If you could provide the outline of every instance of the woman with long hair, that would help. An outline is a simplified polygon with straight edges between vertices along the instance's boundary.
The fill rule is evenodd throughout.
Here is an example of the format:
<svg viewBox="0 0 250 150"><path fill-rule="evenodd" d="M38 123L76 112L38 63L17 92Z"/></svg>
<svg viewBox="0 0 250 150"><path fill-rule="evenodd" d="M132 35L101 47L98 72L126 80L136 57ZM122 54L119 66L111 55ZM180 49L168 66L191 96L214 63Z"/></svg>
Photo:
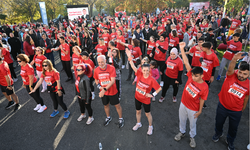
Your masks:
<svg viewBox="0 0 250 150"><path fill-rule="evenodd" d="M114 66L116 70L116 88L117 86L119 101L121 98L121 67L122 63L120 55L120 53L119 49L115 48L111 51L111 50L109 51L107 57L108 57L107 61L108 59L108 63Z"/></svg>
<svg viewBox="0 0 250 150"><path fill-rule="evenodd" d="M27 34L25 40L23 44L23 49L25 53L29 58L30 61L33 60L35 47L35 44L32 38L28 35Z"/></svg>
<svg viewBox="0 0 250 150"><path fill-rule="evenodd" d="M35 76L33 67L29 64L29 57L25 54L19 54L17 57L17 61L18 63L21 67L20 75L22 78L23 82L23 86L27 91L31 97L35 100L37 104L35 108L34 107L34 111L37 111L38 113L42 113L43 111L47 109L47 108L44 104L43 99L40 97L39 86L35 90L32 89L36 86L37 82L37 78ZM32 91L33 90L33 92L31 93L28 92Z"/></svg>
<svg viewBox="0 0 250 150"><path fill-rule="evenodd" d="M50 96L53 102L54 110L50 116L50 117L54 117L58 114L59 114L58 108L58 104L62 107L65 112L64 115L64 119L66 119L69 117L70 113L67 108L66 104L63 102L63 98L64 90L61 85L60 80L60 75L58 71L54 68L53 67L52 63L50 60L46 59L47 60L44 60L42 64L43 68L42 74L41 77L38 82L34 88L30 93L32 93L36 91L45 79L45 83L46 81L48 91L50 91Z"/></svg>
<svg viewBox="0 0 250 150"><path fill-rule="evenodd" d="M36 54L30 64L31 65L33 66L35 63L36 68L36 72L39 78L40 78L42 74L42 68L43 70L42 65L42 64L45 59L47 59L45 55L44 57L45 50L43 48L39 47L38 46L35 50ZM47 90L47 86L45 81L43 81L42 86L43 88L41 92L45 92Z"/></svg>
<svg viewBox="0 0 250 150"><path fill-rule="evenodd" d="M87 125L91 124L94 120L93 115L93 111L91 107L91 97L92 97L90 85L91 84L90 81L89 76L92 76L93 74L92 69L90 65L81 63L76 66L77 77L75 82L76 90L76 94L78 97L79 104L80 108L81 114L77 120L78 121L82 121L83 118L86 118L85 109L86 108L88 112L89 116L89 117L86 123Z"/></svg>

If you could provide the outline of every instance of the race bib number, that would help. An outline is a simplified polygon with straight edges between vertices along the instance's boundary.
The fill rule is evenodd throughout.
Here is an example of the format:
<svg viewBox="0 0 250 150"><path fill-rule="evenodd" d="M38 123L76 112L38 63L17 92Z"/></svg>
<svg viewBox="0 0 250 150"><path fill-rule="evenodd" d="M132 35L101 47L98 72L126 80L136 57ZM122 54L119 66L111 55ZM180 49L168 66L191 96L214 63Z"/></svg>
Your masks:
<svg viewBox="0 0 250 150"><path fill-rule="evenodd" d="M198 51L196 52L195 53L196 58L197 57L201 57L200 54L200 52Z"/></svg>
<svg viewBox="0 0 250 150"><path fill-rule="evenodd" d="M169 42L169 46L174 47L174 44L170 43Z"/></svg>
<svg viewBox="0 0 250 150"><path fill-rule="evenodd" d="M63 53L61 53L61 56L65 56L65 54Z"/></svg>
<svg viewBox="0 0 250 150"><path fill-rule="evenodd" d="M237 85L234 83L230 89L228 90L228 94L229 93L239 98L242 98L245 92L239 85Z"/></svg>
<svg viewBox="0 0 250 150"><path fill-rule="evenodd" d="M138 92L140 94L145 95L146 94L146 90L139 87L136 87L136 92Z"/></svg>
<svg viewBox="0 0 250 150"><path fill-rule="evenodd" d="M202 66L203 71L208 72L208 67L206 67Z"/></svg>
<svg viewBox="0 0 250 150"><path fill-rule="evenodd" d="M111 82L110 81L109 79L105 80L102 80L101 83L102 86L107 85Z"/></svg>
<svg viewBox="0 0 250 150"><path fill-rule="evenodd" d="M173 64L169 62L167 64L167 68L172 69L174 69L174 64Z"/></svg>
<svg viewBox="0 0 250 150"><path fill-rule="evenodd" d="M38 63L34 64L38 67L40 67L40 64Z"/></svg>
<svg viewBox="0 0 250 150"><path fill-rule="evenodd" d="M159 51L157 50L154 51L158 54L159 54Z"/></svg>
<svg viewBox="0 0 250 150"><path fill-rule="evenodd" d="M23 82L25 82L27 81L23 78L22 77Z"/></svg>
<svg viewBox="0 0 250 150"><path fill-rule="evenodd" d="M187 93L188 92L191 97L195 98L198 94L198 93L190 83L186 88Z"/></svg>

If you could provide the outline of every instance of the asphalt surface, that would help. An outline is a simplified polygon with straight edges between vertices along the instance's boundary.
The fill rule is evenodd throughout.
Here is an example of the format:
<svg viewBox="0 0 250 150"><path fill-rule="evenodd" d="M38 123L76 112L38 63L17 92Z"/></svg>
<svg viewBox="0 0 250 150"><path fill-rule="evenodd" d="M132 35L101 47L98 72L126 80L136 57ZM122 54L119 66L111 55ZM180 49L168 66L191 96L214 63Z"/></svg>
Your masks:
<svg viewBox="0 0 250 150"><path fill-rule="evenodd" d="M29 96L26 90L22 88L22 83L20 75L20 66L15 69L19 79L15 84L15 90L22 106L20 110L14 113L13 108L5 111L5 107L8 102L2 94L0 100L0 150L51 150L55 149L60 150L99 150L98 144L102 142L103 150L115 150L119 147L119 150L191 150L189 143L189 125L187 124L186 136L182 140L178 142L174 140L174 136L179 132L179 128L178 111L182 93L187 77L183 75L183 83L180 87L177 97L177 103L172 103L172 86L168 91L164 102L159 104L158 100L161 94L157 94L156 102L152 102L151 107L154 128L153 135L147 136L148 122L143 110L142 119L143 126L135 132L131 129L136 123L135 108L134 101L135 85L132 85L132 81L125 81L128 73L127 69L122 70L122 93L121 104L123 111L123 117L125 121L125 126L119 129L116 124L118 121L118 115L114 106L111 106L111 116L113 119L109 125L104 128L103 124L106 116L100 98L96 96L95 100L92 103L94 122L90 125L86 125L87 118L81 122L77 122L80 112L78 102L75 97L74 84L66 83L66 73L61 71L61 82L66 91L64 97L64 101L71 113L68 119L63 119L64 112L59 105L59 109L60 113L54 118L49 117L53 110L52 100L47 92L40 94L48 108L43 113L39 114L32 109L36 106L35 101ZM214 133L216 108L218 103L218 97L223 81L214 81L211 85L207 102L208 108L204 109L197 122L196 149L197 150L227 150L227 144L225 143L228 127L228 118L224 126L224 135L216 144L211 140ZM238 150L245 150L249 143L249 104L242 116L235 142L235 148ZM60 71L62 67L56 52L56 68ZM95 88L95 94L98 95L98 92Z"/></svg>

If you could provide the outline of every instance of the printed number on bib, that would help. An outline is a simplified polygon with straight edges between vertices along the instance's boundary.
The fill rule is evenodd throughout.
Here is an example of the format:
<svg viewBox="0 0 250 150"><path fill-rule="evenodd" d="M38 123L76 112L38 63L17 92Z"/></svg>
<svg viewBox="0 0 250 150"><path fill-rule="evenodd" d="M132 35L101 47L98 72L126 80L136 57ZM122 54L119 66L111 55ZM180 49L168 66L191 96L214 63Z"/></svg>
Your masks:
<svg viewBox="0 0 250 150"><path fill-rule="evenodd" d="M140 94L145 95L146 94L146 90L139 87L136 87L136 91Z"/></svg>
<svg viewBox="0 0 250 150"><path fill-rule="evenodd" d="M186 91L190 94L189 95L194 98L197 96L198 92L196 90L195 92L194 86L193 88L191 84L190 84L186 87Z"/></svg>
<svg viewBox="0 0 250 150"><path fill-rule="evenodd" d="M102 86L105 85L109 84L110 80L108 79L106 80L102 80L101 83Z"/></svg>
<svg viewBox="0 0 250 150"><path fill-rule="evenodd" d="M242 96L243 96L245 92L241 89L240 89L238 85L234 84L232 86L228 91L229 93L233 95L239 97L237 98L242 98Z"/></svg>

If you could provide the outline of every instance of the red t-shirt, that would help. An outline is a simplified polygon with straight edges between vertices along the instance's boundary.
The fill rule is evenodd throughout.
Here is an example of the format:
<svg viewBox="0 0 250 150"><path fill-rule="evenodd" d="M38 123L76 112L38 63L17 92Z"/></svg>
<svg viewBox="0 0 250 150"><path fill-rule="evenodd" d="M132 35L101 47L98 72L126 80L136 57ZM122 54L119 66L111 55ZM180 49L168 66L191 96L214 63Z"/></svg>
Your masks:
<svg viewBox="0 0 250 150"><path fill-rule="evenodd" d="M198 31L197 33L197 29L194 27L192 31L193 36L195 36L196 38Z"/></svg>
<svg viewBox="0 0 250 150"><path fill-rule="evenodd" d="M128 45L128 47L131 53L133 60L134 63L136 63L136 60L139 59L139 58L142 54L140 47L133 47L132 45Z"/></svg>
<svg viewBox="0 0 250 150"><path fill-rule="evenodd" d="M242 43L240 41L236 42L233 41L235 40L229 40L231 41L227 41L228 48L234 51L241 51L242 49ZM233 60L232 59L234 55L235 54L231 52L227 50L227 52L226 50L223 56L225 58L229 60Z"/></svg>
<svg viewBox="0 0 250 150"><path fill-rule="evenodd" d="M117 33L115 32L116 33L111 33L110 36L111 40L116 40Z"/></svg>
<svg viewBox="0 0 250 150"><path fill-rule="evenodd" d="M41 79L42 77L45 81L47 85L47 86L51 86L55 82L59 80L60 80L60 76L59 72L55 71L51 70L53 71L46 71L45 74L45 78L43 74L41 75ZM57 92L58 90L57 85L55 88L55 91L52 92ZM62 90L62 87L61 88Z"/></svg>
<svg viewBox="0 0 250 150"><path fill-rule="evenodd" d="M99 67L96 68L94 72L94 79L99 80L99 82L102 87L106 87L109 83L110 82L112 77L116 77L116 72L114 66L107 64L106 67L107 68L103 70ZM105 93L104 95L111 96L112 96L118 93L115 82Z"/></svg>
<svg viewBox="0 0 250 150"><path fill-rule="evenodd" d="M192 54L193 52L192 64L190 65L197 67L201 65L200 60L201 55L202 51L200 51L197 49L198 45L196 46L194 46L189 50ZM200 48L202 48L201 46Z"/></svg>
<svg viewBox="0 0 250 150"><path fill-rule="evenodd" d="M108 47L108 43L110 40L110 36L107 32L106 34L102 34L102 37L104 40L105 45Z"/></svg>
<svg viewBox="0 0 250 150"><path fill-rule="evenodd" d="M74 53L72 55L72 60L74 68L75 70L75 67L79 64L80 64L81 61L82 63L82 59L80 55L79 56Z"/></svg>
<svg viewBox="0 0 250 150"><path fill-rule="evenodd" d="M8 75L11 81L11 85L13 85L13 79L12 81L10 70L8 65L7 62L3 61L2 65L1 63L0 66L0 85L3 86L8 86L8 84L5 77L6 76Z"/></svg>
<svg viewBox="0 0 250 150"><path fill-rule="evenodd" d="M95 66L92 60L90 59L86 60L81 60L84 62L82 63L89 64L92 68L94 71Z"/></svg>
<svg viewBox="0 0 250 150"><path fill-rule="evenodd" d="M219 59L218 59L216 54L213 51L212 54L208 55L204 52L202 52L201 55L202 58L203 56L203 62L207 64L204 66L201 65L201 66L203 70L203 80L208 81L210 80L212 73L213 68L219 66Z"/></svg>
<svg viewBox="0 0 250 150"><path fill-rule="evenodd" d="M118 41L117 44L116 48L118 48L120 50L125 50L125 46L121 45ZM118 36L116 37L119 42L119 40L124 43L125 41L125 40L124 36Z"/></svg>
<svg viewBox="0 0 250 150"><path fill-rule="evenodd" d="M186 83L185 87L183 91L182 98L181 102L189 109L195 111L199 111L200 105L200 98L204 99L202 100L207 100L207 97L209 92L209 88L206 82L200 83L194 82L192 78L192 74L190 70L187 74L188 79Z"/></svg>
<svg viewBox="0 0 250 150"><path fill-rule="evenodd" d="M242 111L243 106L245 97L247 95L249 95L249 79L248 79L245 81L239 81L237 77L237 73L236 72L228 77L228 74L222 86L220 93L218 94L220 103L227 109L231 110L232 111Z"/></svg>
<svg viewBox="0 0 250 150"><path fill-rule="evenodd" d="M101 55L105 55L106 52L108 52L107 47L104 45L101 46L99 43L95 48L97 50L97 54L98 56Z"/></svg>
<svg viewBox="0 0 250 150"><path fill-rule="evenodd" d="M29 64L24 65L26 66L21 66L21 70L20 74L22 78L24 86L25 85L29 85L29 75L33 75L34 77L33 82L34 84L37 80L37 78L35 76L33 67Z"/></svg>
<svg viewBox="0 0 250 150"><path fill-rule="evenodd" d="M40 56L36 55L35 54L33 59L35 63L36 69L38 71L42 71L43 69L42 64L45 59L47 59L46 56L42 55Z"/></svg>
<svg viewBox="0 0 250 150"><path fill-rule="evenodd" d="M230 30L234 30L240 26L241 25L241 21L236 19L231 20L232 22L230 28Z"/></svg>
<svg viewBox="0 0 250 150"><path fill-rule="evenodd" d="M179 45L179 37L174 37L170 36L169 45L171 47L176 47L177 45L178 43Z"/></svg>
<svg viewBox="0 0 250 150"><path fill-rule="evenodd" d="M68 51L68 54L65 54L61 49L61 60L66 61L70 61L70 48L68 44L66 43L62 44L61 44L64 51Z"/></svg>
<svg viewBox="0 0 250 150"><path fill-rule="evenodd" d="M13 63L13 61L10 55L10 52L5 48L2 49L2 54L4 57L4 61L5 61L9 64Z"/></svg>
<svg viewBox="0 0 250 150"><path fill-rule="evenodd" d="M165 28L163 24L162 26L158 26L157 31L160 35L165 31Z"/></svg>
<svg viewBox="0 0 250 150"><path fill-rule="evenodd" d="M156 47L155 52L154 59L158 61L165 61L166 60L166 56L167 52L164 53L159 50L158 47ZM168 50L168 42L167 41L161 42L159 40L155 43L158 43L160 47L166 50Z"/></svg>
<svg viewBox="0 0 250 150"><path fill-rule="evenodd" d="M172 60L170 56L169 56L165 63L166 63L167 68L166 69L165 74L169 77L173 79L177 79L178 77L178 75L179 71L183 71L183 64L182 60L178 57L176 59Z"/></svg>
<svg viewBox="0 0 250 150"><path fill-rule="evenodd" d="M150 74L148 78L144 78L143 75L143 73L138 69L136 74L135 74L137 77L137 82L136 86L135 97L136 99L144 104L150 104L151 102L151 98L145 97L146 93L150 93L153 87L156 91L157 90L161 87L160 86L156 80L155 80Z"/></svg>
<svg viewBox="0 0 250 150"><path fill-rule="evenodd" d="M177 32L179 37L179 39L183 39L184 38L184 34L182 33L185 33L185 28L183 27L181 28L177 28Z"/></svg>
<svg viewBox="0 0 250 150"><path fill-rule="evenodd" d="M148 56L152 51L153 49L154 48L156 47L156 43L154 42L153 44L149 39L147 42L148 46L147 51Z"/></svg>
<svg viewBox="0 0 250 150"><path fill-rule="evenodd" d="M45 31L49 39L50 38L51 38L52 31L50 29L46 29Z"/></svg>
<svg viewBox="0 0 250 150"><path fill-rule="evenodd" d="M208 28L208 24L203 25L203 24L200 25L201 31L204 31L205 28Z"/></svg>

